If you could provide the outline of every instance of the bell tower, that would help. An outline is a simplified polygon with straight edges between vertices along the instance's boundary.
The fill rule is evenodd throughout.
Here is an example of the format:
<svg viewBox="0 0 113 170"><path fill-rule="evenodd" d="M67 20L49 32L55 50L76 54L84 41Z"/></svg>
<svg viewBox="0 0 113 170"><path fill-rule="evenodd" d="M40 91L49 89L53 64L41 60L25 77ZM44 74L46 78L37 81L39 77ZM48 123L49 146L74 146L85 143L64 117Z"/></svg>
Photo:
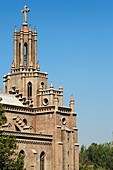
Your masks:
<svg viewBox="0 0 113 170"><path fill-rule="evenodd" d="M32 32L31 28L28 27L27 18L27 14L30 10L26 7L28 6L24 6L24 9L22 11L24 15L23 27L19 30L21 31L19 32L16 31L16 27L15 26L14 33L14 63L15 69L17 69L21 67L28 68L32 66L32 67L36 69L37 60L36 62L37 56L37 34L36 27L34 28L34 32Z"/></svg>
<svg viewBox="0 0 113 170"><path fill-rule="evenodd" d="M40 67L39 62L37 65L37 31L35 26L33 32L32 29L28 27L27 15L30 10L29 9L26 5L25 5L23 10L21 11L23 14L23 23L20 29L20 31L17 31L16 26L14 29L14 58L12 63L11 72L4 76L4 91L5 93L14 94L24 105L28 106L32 106L37 107L39 102L38 101L37 94L41 86L44 90L45 89L47 88L47 84L48 74L46 73L40 72Z"/></svg>

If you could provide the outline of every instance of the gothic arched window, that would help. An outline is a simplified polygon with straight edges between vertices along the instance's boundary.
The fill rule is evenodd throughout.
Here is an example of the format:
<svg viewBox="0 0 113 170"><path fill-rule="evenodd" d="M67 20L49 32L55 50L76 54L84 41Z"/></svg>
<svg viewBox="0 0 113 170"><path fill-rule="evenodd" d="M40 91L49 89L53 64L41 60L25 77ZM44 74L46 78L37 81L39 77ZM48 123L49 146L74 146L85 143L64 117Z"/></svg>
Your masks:
<svg viewBox="0 0 113 170"><path fill-rule="evenodd" d="M27 66L27 43L25 43L24 46L24 66Z"/></svg>
<svg viewBox="0 0 113 170"><path fill-rule="evenodd" d="M29 81L27 85L28 91L28 99L31 99L32 95L32 83L30 82Z"/></svg>
<svg viewBox="0 0 113 170"><path fill-rule="evenodd" d="M27 125L27 121L24 117L23 121L25 124L26 125Z"/></svg>
<svg viewBox="0 0 113 170"><path fill-rule="evenodd" d="M19 155L21 155L25 156L25 153L23 149L19 152Z"/></svg>
<svg viewBox="0 0 113 170"><path fill-rule="evenodd" d="M45 153L43 152L41 152L40 157L40 170L44 170L45 157Z"/></svg>
<svg viewBox="0 0 113 170"><path fill-rule="evenodd" d="M24 159L25 157L25 152L22 148L22 150L20 150L19 155L19 157Z"/></svg>

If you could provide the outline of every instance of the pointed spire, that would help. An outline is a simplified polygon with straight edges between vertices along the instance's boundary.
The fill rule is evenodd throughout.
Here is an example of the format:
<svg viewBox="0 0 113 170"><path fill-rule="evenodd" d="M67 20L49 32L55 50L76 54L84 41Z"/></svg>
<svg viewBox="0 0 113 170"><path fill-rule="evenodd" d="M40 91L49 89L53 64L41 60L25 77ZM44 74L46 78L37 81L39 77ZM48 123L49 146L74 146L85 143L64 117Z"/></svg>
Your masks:
<svg viewBox="0 0 113 170"><path fill-rule="evenodd" d="M70 97L70 102L74 102L74 98L72 94Z"/></svg>
<svg viewBox="0 0 113 170"><path fill-rule="evenodd" d="M12 68L15 68L14 59L12 63Z"/></svg>
<svg viewBox="0 0 113 170"><path fill-rule="evenodd" d="M28 9L26 5L25 5L23 10L20 12L24 13L24 17L23 26L28 26L27 19L27 12L31 11L29 9L29 7Z"/></svg>
<svg viewBox="0 0 113 170"><path fill-rule="evenodd" d="M37 33L36 26L34 28L34 33Z"/></svg>
<svg viewBox="0 0 113 170"><path fill-rule="evenodd" d="M52 82L51 80L50 89L54 89L54 87Z"/></svg>
<svg viewBox="0 0 113 170"><path fill-rule="evenodd" d="M63 90L62 83L60 83L60 85L59 90Z"/></svg>
<svg viewBox="0 0 113 170"><path fill-rule="evenodd" d="M38 61L37 66L37 70L40 71L40 65Z"/></svg>
<svg viewBox="0 0 113 170"><path fill-rule="evenodd" d="M74 111L74 106L75 102L74 104L74 98L72 94L70 97L70 101L69 105L72 110L73 113Z"/></svg>
<svg viewBox="0 0 113 170"><path fill-rule="evenodd" d="M11 68L11 72L12 74L15 68L14 60L13 60Z"/></svg>

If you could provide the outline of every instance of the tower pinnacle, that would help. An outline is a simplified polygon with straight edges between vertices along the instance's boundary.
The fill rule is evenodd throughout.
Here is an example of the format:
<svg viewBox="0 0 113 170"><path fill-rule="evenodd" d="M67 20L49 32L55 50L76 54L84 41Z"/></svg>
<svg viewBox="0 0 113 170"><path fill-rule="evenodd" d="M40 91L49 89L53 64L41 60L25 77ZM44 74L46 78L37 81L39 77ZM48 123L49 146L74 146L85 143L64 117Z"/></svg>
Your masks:
<svg viewBox="0 0 113 170"><path fill-rule="evenodd" d="M28 9L26 5L25 5L23 10L20 12L24 13L24 17L23 26L27 26L28 25L27 20L27 12L31 11L30 10L29 7Z"/></svg>

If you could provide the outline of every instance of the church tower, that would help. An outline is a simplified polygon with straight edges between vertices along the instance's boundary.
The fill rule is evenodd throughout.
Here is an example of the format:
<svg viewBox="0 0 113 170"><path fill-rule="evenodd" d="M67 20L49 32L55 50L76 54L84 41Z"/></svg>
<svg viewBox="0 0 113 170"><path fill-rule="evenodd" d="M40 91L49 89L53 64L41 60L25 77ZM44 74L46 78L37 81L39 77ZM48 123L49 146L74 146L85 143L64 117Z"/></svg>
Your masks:
<svg viewBox="0 0 113 170"><path fill-rule="evenodd" d="M74 99L71 95L68 108L63 105L63 88L61 83L59 89L55 89L52 81L48 87L48 76L47 72L41 72L39 63L37 63L37 32L35 26L33 31L28 25L27 18L27 14L29 10L26 5L22 11L24 18L23 23L19 31L17 31L15 26L14 33L14 57L11 68L11 72L3 76L4 88L4 92L2 95L0 92L0 98L2 98L2 101L0 101L5 107L5 115L7 120L6 124L2 126L2 131L7 135L14 135L16 138L18 146L18 152L24 153L25 157L25 166L26 170L79 170L79 154L78 135L78 131L76 121L76 117L77 115L74 109Z"/></svg>
<svg viewBox="0 0 113 170"><path fill-rule="evenodd" d="M15 96L19 98L20 102L21 100L23 104L27 106L35 107L39 105L39 102L37 98L37 95L39 91L39 88L47 89L47 81L48 77L47 73L44 73L40 72L40 67L38 62L37 64L37 34L36 27L34 27L34 31L30 30L32 29L28 27L27 16L27 14L30 10L26 7L28 6L24 6L24 8L22 11L22 12L24 15L24 20L19 32L15 29L17 28L15 26L14 33L14 58L11 69L11 73L7 75L4 76L4 89L5 93L15 94Z"/></svg>
<svg viewBox="0 0 113 170"><path fill-rule="evenodd" d="M27 14L30 10L25 5L22 11L24 15L24 20L19 32L17 31L15 26L14 33L14 58L11 69L11 73L8 74L4 76L4 92L8 94L15 94L15 97L19 98L20 101L26 106L34 107L41 106L53 105L54 103L54 99L55 95L57 96L59 100L58 105L62 107L63 90L62 85L60 85L59 90L55 90L51 82L49 89L47 86L48 75L47 72L40 72L40 66L38 62L37 64L37 34L36 27L34 27L34 31L32 32L31 28L28 27L27 18Z"/></svg>
<svg viewBox="0 0 113 170"><path fill-rule="evenodd" d="M33 33L31 29L31 28L28 27L27 18L27 12L29 12L29 8L28 10L27 6L24 6L24 9L21 11L24 13L24 17L23 26L18 33L16 30L16 28L15 27L14 34L14 64L13 62L15 69L21 68L19 67L24 68L28 68L32 67L34 69L38 68L37 67L37 60L36 62L37 56L37 33L36 28L35 26Z"/></svg>

